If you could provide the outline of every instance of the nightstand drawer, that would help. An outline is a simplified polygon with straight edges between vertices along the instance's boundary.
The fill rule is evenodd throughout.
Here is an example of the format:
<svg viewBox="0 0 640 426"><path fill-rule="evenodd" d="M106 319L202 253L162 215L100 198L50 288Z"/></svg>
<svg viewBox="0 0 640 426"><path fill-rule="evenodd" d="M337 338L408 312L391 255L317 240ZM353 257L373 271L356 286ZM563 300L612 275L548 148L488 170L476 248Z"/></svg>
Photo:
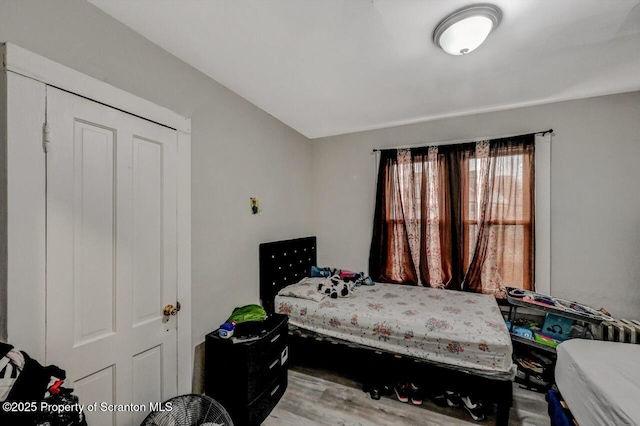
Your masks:
<svg viewBox="0 0 640 426"><path fill-rule="evenodd" d="M286 371L288 364L288 353L289 349L286 345L279 353L276 353L273 360L269 362L266 368L258 369L248 376L246 391L248 401L252 401L262 393L266 388L276 377L280 375L282 371Z"/></svg>
<svg viewBox="0 0 640 426"><path fill-rule="evenodd" d="M288 336L286 327L281 327L269 333L260 340L247 345L245 355L247 363L247 371L249 375L260 371L273 369L274 363L281 364L280 359L287 345Z"/></svg>
<svg viewBox="0 0 640 426"><path fill-rule="evenodd" d="M258 425L262 423L276 405L286 390L288 382L287 372L285 369L275 380L271 382L267 388L248 408L248 425Z"/></svg>

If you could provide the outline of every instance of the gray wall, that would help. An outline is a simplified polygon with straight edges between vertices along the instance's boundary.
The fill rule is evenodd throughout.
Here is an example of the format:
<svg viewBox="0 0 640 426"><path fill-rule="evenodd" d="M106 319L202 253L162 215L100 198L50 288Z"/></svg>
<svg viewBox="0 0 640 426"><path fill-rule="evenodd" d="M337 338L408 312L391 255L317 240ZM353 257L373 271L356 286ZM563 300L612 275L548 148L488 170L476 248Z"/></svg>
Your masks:
<svg viewBox="0 0 640 426"><path fill-rule="evenodd" d="M226 319L235 306L258 302L258 243L268 241L311 234L311 198L308 190L311 186L311 144L307 139L245 100L158 47L83 0L0 0L0 41L8 41L177 112L192 119L192 300L193 304L192 341L194 346L202 342L206 333L213 330ZM249 199L258 196L264 213L251 217ZM196 388L200 385L202 363L199 357L195 364Z"/></svg>
<svg viewBox="0 0 640 426"><path fill-rule="evenodd" d="M193 341L195 345L203 340L204 336L226 320L234 307L259 302L258 245L262 242L312 235L311 218L311 144L308 140L247 102L239 102L236 95L229 93L199 110L192 118L194 143L192 149L192 217ZM203 347L198 346L194 386L199 390L202 378L201 363ZM250 198L258 197L262 213L255 216L250 215Z"/></svg>
<svg viewBox="0 0 640 426"><path fill-rule="evenodd" d="M372 227L377 165L371 150L376 148L532 132L553 128L551 163L551 292L555 296L580 301L598 307L604 307L616 315L640 320L640 92L629 93L449 119L313 140L313 162L314 227L318 236L319 263L366 271Z"/></svg>
<svg viewBox="0 0 640 426"><path fill-rule="evenodd" d="M205 334L222 323L231 313L229 307L258 302L258 246L260 242L303 236L311 233L311 202L309 190L311 186L311 145L307 139L247 102L237 100L237 96L229 92L217 101L202 108L193 116L193 138L199 142L193 145L192 160L192 218L193 300L195 312L193 326L194 343L201 340ZM254 196L258 197L262 213L254 216L250 214L250 198Z"/></svg>

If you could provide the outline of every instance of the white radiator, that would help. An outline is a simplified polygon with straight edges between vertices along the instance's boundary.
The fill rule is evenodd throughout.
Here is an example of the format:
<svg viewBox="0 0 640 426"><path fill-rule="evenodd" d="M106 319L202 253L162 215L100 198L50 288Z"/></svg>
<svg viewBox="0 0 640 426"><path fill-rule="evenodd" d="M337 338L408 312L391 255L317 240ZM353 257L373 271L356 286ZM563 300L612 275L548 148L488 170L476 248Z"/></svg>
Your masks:
<svg viewBox="0 0 640 426"><path fill-rule="evenodd" d="M618 319L620 320L615 319L610 321L603 321L601 324L594 326L593 334L596 339L601 340L636 344L640 344L640 322L634 320Z"/></svg>

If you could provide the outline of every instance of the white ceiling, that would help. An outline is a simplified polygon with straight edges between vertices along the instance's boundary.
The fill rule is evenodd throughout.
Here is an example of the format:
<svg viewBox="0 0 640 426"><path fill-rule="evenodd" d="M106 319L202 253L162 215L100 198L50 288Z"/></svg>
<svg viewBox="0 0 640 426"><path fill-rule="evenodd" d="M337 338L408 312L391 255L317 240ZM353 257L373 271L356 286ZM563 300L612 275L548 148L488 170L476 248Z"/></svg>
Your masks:
<svg viewBox="0 0 640 426"><path fill-rule="evenodd" d="M501 24L480 48L466 56L451 56L438 49L431 40L433 30L439 21L454 10L472 4L473 0L262 0L136 0L132 1L88 0L93 4L142 35L308 137L313 138L468 114L615 93L640 90L640 0L491 0L504 12Z"/></svg>

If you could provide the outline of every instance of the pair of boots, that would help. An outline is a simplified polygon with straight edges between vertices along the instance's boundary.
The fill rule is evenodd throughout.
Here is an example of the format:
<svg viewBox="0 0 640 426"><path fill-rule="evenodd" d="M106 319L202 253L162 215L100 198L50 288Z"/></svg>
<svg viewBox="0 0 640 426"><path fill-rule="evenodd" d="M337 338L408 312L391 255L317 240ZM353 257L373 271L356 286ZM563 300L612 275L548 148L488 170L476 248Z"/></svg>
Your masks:
<svg viewBox="0 0 640 426"><path fill-rule="evenodd" d="M434 402L441 407L462 407L467 411L474 421L482 421L486 420L485 410L480 400L467 396L463 396L456 392L450 391L445 391L445 392L434 397Z"/></svg>
<svg viewBox="0 0 640 426"><path fill-rule="evenodd" d="M423 403L424 393L423 387L419 385L412 382L395 382L394 390L399 401L405 403L411 400L411 403L415 405L420 405Z"/></svg>

